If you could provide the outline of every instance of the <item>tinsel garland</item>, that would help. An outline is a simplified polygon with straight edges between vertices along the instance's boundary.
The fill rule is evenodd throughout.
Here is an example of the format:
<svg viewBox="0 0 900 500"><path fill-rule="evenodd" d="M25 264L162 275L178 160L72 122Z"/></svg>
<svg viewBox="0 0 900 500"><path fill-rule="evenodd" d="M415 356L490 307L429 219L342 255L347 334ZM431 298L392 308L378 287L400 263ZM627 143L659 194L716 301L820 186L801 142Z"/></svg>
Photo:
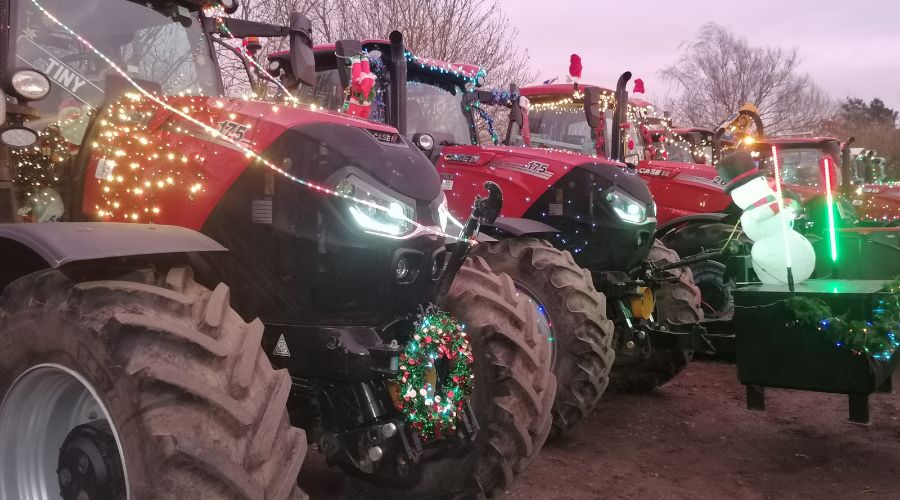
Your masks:
<svg viewBox="0 0 900 500"><path fill-rule="evenodd" d="M487 126L488 132L491 137L492 141L494 145L499 145L499 138L495 130L493 118L490 115L485 109L483 109L478 101L474 101L474 108L478 113L480 117L484 120Z"/></svg>
<svg viewBox="0 0 900 500"><path fill-rule="evenodd" d="M883 297L877 298L877 305L873 310L871 320L850 320L842 316L835 316L829 306L820 299L796 296L786 300L786 306L796 319L796 323L815 327L826 335L836 347L850 350L854 355L866 355L875 360L889 360L900 345L896 335L900 330L900 278L895 278L885 284L882 290Z"/></svg>
<svg viewBox="0 0 900 500"><path fill-rule="evenodd" d="M396 382L400 388L397 409L403 413L410 424L425 442L454 432L465 404L472 391L474 376L471 370L473 359L470 343L462 327L450 314L434 309L428 309L415 326L414 334L399 357L399 373Z"/></svg>

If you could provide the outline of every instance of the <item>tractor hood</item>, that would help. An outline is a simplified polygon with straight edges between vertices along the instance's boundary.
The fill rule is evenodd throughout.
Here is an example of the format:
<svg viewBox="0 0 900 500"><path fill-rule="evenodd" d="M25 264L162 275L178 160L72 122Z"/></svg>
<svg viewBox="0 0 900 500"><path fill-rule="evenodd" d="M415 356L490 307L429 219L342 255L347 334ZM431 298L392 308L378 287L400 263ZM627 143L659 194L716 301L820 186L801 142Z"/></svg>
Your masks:
<svg viewBox="0 0 900 500"><path fill-rule="evenodd" d="M341 114L254 101L220 98L172 97L165 99L168 105L188 113L195 119L218 131L203 127L146 99L126 103L129 113L122 104L110 105L98 135L105 137L106 130L127 130L143 138L143 144L134 143L128 135L113 135L94 151L86 170L85 195L82 202L83 213L103 220L148 222L180 225L198 230L234 181L250 168L275 169L301 183L333 190L338 179L332 178L339 170L356 170L417 205L428 205L440 198L440 180L426 157L391 127ZM116 178L122 168L114 166L132 163L141 165L140 175ZM154 189L161 173L171 177L168 187ZM247 150L259 155L269 166L247 154ZM144 150L161 152L152 156L142 156ZM171 169L174 160L178 170ZM140 196L131 195L137 189Z"/></svg>
<svg viewBox="0 0 900 500"><path fill-rule="evenodd" d="M709 165L668 161L648 161L640 163L638 170L641 175L648 178L657 178L672 181L678 183L688 183L701 187L705 186L714 191L724 193L723 189L724 183L721 179L715 167Z"/></svg>
<svg viewBox="0 0 900 500"><path fill-rule="evenodd" d="M523 147L489 146L447 146L442 149L438 164L438 170L444 182L445 189L452 190L464 199L471 199L478 191L480 184L464 185L456 177L461 168L475 168L473 173L482 172L485 180L501 176L504 195L503 217L522 217L542 193L558 183L568 174L577 169L588 171L595 180L607 186L615 184L648 206L654 205L649 191L636 172L627 168L625 164L575 153Z"/></svg>

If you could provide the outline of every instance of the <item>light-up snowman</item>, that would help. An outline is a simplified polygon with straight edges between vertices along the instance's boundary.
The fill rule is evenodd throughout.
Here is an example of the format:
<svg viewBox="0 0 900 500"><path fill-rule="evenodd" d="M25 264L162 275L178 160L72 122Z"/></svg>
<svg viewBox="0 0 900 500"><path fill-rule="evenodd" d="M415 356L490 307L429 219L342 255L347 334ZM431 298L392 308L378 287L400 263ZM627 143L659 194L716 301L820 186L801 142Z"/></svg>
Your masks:
<svg viewBox="0 0 900 500"><path fill-rule="evenodd" d="M744 211L741 217L743 232L753 242L751 257L754 270L762 283L779 284L788 284L788 266L795 284L809 279L815 267L815 252L810 242L803 236L793 229L794 215L792 211L781 206L776 192L772 189L748 152L738 151L722 159L717 166L720 177L726 181L725 191L730 194L735 204Z"/></svg>

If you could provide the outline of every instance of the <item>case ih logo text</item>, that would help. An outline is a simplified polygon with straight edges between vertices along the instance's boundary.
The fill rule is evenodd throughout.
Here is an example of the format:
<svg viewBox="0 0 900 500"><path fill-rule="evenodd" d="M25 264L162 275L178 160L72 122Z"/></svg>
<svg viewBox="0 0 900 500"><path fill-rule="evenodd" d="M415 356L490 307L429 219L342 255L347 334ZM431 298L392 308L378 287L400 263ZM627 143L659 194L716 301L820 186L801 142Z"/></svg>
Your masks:
<svg viewBox="0 0 900 500"><path fill-rule="evenodd" d="M444 155L444 160L465 163L471 163L473 164L479 162L480 156L478 155L470 155L458 153L450 153Z"/></svg>

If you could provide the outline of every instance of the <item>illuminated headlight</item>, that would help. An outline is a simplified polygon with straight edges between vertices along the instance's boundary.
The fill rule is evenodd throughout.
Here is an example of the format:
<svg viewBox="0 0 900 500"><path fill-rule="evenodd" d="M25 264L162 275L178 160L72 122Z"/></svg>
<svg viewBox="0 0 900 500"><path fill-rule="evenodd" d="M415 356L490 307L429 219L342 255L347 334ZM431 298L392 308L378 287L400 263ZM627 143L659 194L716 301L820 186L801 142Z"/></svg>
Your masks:
<svg viewBox="0 0 900 500"><path fill-rule="evenodd" d="M413 231L414 227L413 221L415 214L414 208L385 194L357 177L351 175L341 180L337 185L335 189L338 193L354 199L348 200L348 209L355 222L364 230L368 232L392 236L403 236Z"/></svg>
<svg viewBox="0 0 900 500"><path fill-rule="evenodd" d="M614 211L623 221L636 224L644 223L647 219L647 206L625 193L616 189L614 189L606 194L606 200Z"/></svg>
<svg viewBox="0 0 900 500"><path fill-rule="evenodd" d="M17 96L25 100L33 101L42 99L50 92L51 88L50 80L40 72L28 69L24 69L14 73L11 78L11 85Z"/></svg>

